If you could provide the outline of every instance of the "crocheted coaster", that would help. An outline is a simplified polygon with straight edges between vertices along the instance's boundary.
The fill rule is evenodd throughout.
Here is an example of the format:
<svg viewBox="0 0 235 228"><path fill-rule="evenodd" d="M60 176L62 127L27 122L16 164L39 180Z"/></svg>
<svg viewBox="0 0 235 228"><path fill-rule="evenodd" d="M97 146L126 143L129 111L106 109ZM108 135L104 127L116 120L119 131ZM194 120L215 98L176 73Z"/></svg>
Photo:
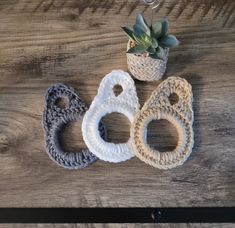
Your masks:
<svg viewBox="0 0 235 228"><path fill-rule="evenodd" d="M119 70L114 70L103 78L103 79L98 90L98 93L94 99L89 109L86 113L83 120L82 127L83 138L89 150L102 160L112 162L119 162L127 160L134 156L133 154L131 140L129 139L127 143L123 143L117 144L107 142L102 139L98 131L98 125L102 117L103 117L107 114L115 112L121 113L128 117L131 123L134 121L134 116L139 109L139 104L133 79L131 78L129 74L123 71ZM113 89L115 85L120 85L123 89L122 93L117 96L114 94Z"/></svg>
<svg viewBox="0 0 235 228"><path fill-rule="evenodd" d="M131 128L131 137L133 141L133 145L134 151L137 157L148 164L161 169L169 169L183 164L189 156L192 150L194 142L193 137L193 130L192 126L193 122L193 113L192 106L193 98L191 86L186 80L178 77L170 77L160 84L158 88L153 92L149 99L135 117L134 123ZM159 120L162 119L166 119L174 125L178 133L178 144L173 151L165 152L160 152L151 148L147 143L147 125L153 120ZM169 100L169 96L175 92L178 96L178 102L172 105Z"/></svg>
<svg viewBox="0 0 235 228"><path fill-rule="evenodd" d="M76 169L83 168L96 161L97 157L91 153L88 149L84 149L79 152L66 152L61 148L58 137L63 127L70 122L79 121L81 120L87 109L87 107L81 98L77 95L73 89L66 86L62 84L56 84L48 89L45 96L45 105L43 117L43 121L45 140L45 144L46 150L50 158L56 163L61 166L65 168L72 169ZM65 107L58 107L55 102L62 98L68 101ZM102 122L99 126L101 137L106 138L106 134L104 126L103 127Z"/></svg>

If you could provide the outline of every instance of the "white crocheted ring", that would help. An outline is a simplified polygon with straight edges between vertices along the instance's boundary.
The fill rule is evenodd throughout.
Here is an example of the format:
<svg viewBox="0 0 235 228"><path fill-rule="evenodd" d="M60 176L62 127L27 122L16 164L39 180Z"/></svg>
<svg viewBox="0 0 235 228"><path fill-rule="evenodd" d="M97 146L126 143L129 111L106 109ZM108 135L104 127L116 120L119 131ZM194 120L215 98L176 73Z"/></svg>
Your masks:
<svg viewBox="0 0 235 228"><path fill-rule="evenodd" d="M124 161L130 159L135 155L133 153L131 139L128 140L127 143L122 143L116 144L104 141L100 136L98 129L98 125L101 119L106 115L111 113L116 112L120 113L126 116L132 124L135 115L139 109L139 103L134 82L129 74L121 70L115 70L105 76L101 82L97 94L85 115L82 124L82 128L83 138L87 146L92 153L102 160L115 163ZM122 92L117 96L114 94L113 89L116 85L120 85L122 88Z"/></svg>
<svg viewBox="0 0 235 228"><path fill-rule="evenodd" d="M178 77L170 77L161 83L146 102L141 110L137 114L131 128L131 137L133 141L133 147L135 155L143 161L159 169L169 169L183 164L187 159L191 153L194 144L192 123L193 125L193 111L192 107L193 97L191 86L186 80ZM147 127L150 122L156 119L165 119L172 123L177 130L179 138L175 150L167 152L160 152L149 147L147 143ZM170 104L169 97L172 93L176 93L178 96L178 101L174 104Z"/></svg>

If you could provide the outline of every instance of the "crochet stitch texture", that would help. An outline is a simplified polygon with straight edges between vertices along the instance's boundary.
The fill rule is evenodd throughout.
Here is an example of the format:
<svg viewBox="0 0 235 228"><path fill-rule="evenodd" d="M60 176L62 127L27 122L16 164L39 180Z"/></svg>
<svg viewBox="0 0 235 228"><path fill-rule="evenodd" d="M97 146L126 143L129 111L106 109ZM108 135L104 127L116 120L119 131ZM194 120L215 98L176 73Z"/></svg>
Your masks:
<svg viewBox="0 0 235 228"><path fill-rule="evenodd" d="M134 82L128 73L120 70L115 70L105 76L101 82L98 91L98 93L94 99L89 109L86 113L83 120L82 127L83 138L87 146L90 150L93 153L99 158L105 161L114 162L121 162L129 159L134 156L132 146L131 139L129 139L127 143L122 143L116 144L104 141L100 136L98 129L98 125L102 117L110 113L116 112L121 113L128 117L131 123L134 121L134 116L139 109L139 103ZM117 97L113 92L113 88L116 85L120 85L123 90Z"/></svg>
<svg viewBox="0 0 235 228"><path fill-rule="evenodd" d="M168 56L169 49L167 47L164 51L166 56L165 60L155 59L148 57L146 57L142 55L126 53L127 58L127 62L128 68L132 75L139 80L144 81L153 81L160 80L164 74L166 70L166 68ZM127 50L129 50L130 46L130 39L127 46Z"/></svg>
<svg viewBox="0 0 235 228"><path fill-rule="evenodd" d="M193 130L192 126L193 122L193 112L192 108L193 96L191 86L186 80L179 77L170 77L162 82L156 90L152 94L141 110L137 114L131 128L131 137L133 141L133 145L134 151L137 157L146 163L160 169L169 169L181 165L186 161L190 154L194 143L193 136ZM174 125L179 135L178 144L173 151L160 152L151 148L147 143L147 126L153 119L166 119ZM179 99L177 103L170 105L169 97L172 93L176 93Z"/></svg>
<svg viewBox="0 0 235 228"><path fill-rule="evenodd" d="M84 149L79 152L66 152L61 148L58 137L63 127L70 122L81 121L84 114L88 108L81 98L75 92L73 89L62 84L56 84L49 88L46 93L45 98L45 104L43 116L43 124L44 128L45 144L46 150L50 158L56 163L61 166L65 168L72 169L76 169L83 168L91 164L97 160L97 157L91 153L88 149ZM56 101L61 98L67 99L68 102L64 108L61 108L56 105ZM102 122L99 126L101 137L106 138L106 134L104 126L103 127Z"/></svg>

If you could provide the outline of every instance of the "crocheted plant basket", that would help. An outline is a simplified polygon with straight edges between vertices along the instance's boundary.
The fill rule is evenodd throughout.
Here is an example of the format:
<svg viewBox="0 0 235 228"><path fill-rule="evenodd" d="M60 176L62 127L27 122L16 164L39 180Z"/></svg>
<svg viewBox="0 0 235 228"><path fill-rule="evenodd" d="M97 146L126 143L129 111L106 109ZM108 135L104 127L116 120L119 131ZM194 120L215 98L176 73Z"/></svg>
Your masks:
<svg viewBox="0 0 235 228"><path fill-rule="evenodd" d="M165 56L166 56L165 60L155 59L152 58L144 55L145 54L139 54L141 55L126 53L127 58L127 62L128 68L132 75L139 80L144 81L153 81L160 80L164 74L166 70L166 68L168 56L169 49L167 48L163 51L165 51ZM130 38L127 45L127 49L128 51L131 46L131 44L132 40Z"/></svg>

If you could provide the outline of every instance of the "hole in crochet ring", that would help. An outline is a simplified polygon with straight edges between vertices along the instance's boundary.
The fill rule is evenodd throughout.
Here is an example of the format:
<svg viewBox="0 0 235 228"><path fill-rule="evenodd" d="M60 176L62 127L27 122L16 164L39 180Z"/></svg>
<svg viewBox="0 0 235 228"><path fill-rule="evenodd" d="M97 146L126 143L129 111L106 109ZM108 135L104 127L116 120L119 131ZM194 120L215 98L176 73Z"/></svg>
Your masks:
<svg viewBox="0 0 235 228"><path fill-rule="evenodd" d="M179 96L175 93L171 93L169 97L168 98L171 105L173 105L177 103L178 103L179 99Z"/></svg>
<svg viewBox="0 0 235 228"><path fill-rule="evenodd" d="M58 108L64 109L67 105L69 103L69 99L64 97L60 97L56 99L55 104Z"/></svg>
<svg viewBox="0 0 235 228"><path fill-rule="evenodd" d="M147 142L149 146L153 149L160 151L158 152L172 151L176 148L178 141L178 134L176 129L169 121L162 119L160 120L154 120L150 122L147 128Z"/></svg>
<svg viewBox="0 0 235 228"><path fill-rule="evenodd" d="M83 140L81 129L81 121L76 121L78 122L71 122L62 127L59 137L60 145L63 150L63 151L72 152L78 152L83 149L87 147L86 146Z"/></svg>
<svg viewBox="0 0 235 228"><path fill-rule="evenodd" d="M120 113L116 112L114 112L103 117L101 120L103 122L106 127L107 133L107 142L118 144L119 143L125 143L129 140L130 134L130 123L128 118L124 115Z"/></svg>
<svg viewBox="0 0 235 228"><path fill-rule="evenodd" d="M116 97L118 96L122 93L123 89L121 85L118 84L113 87L113 91Z"/></svg>

